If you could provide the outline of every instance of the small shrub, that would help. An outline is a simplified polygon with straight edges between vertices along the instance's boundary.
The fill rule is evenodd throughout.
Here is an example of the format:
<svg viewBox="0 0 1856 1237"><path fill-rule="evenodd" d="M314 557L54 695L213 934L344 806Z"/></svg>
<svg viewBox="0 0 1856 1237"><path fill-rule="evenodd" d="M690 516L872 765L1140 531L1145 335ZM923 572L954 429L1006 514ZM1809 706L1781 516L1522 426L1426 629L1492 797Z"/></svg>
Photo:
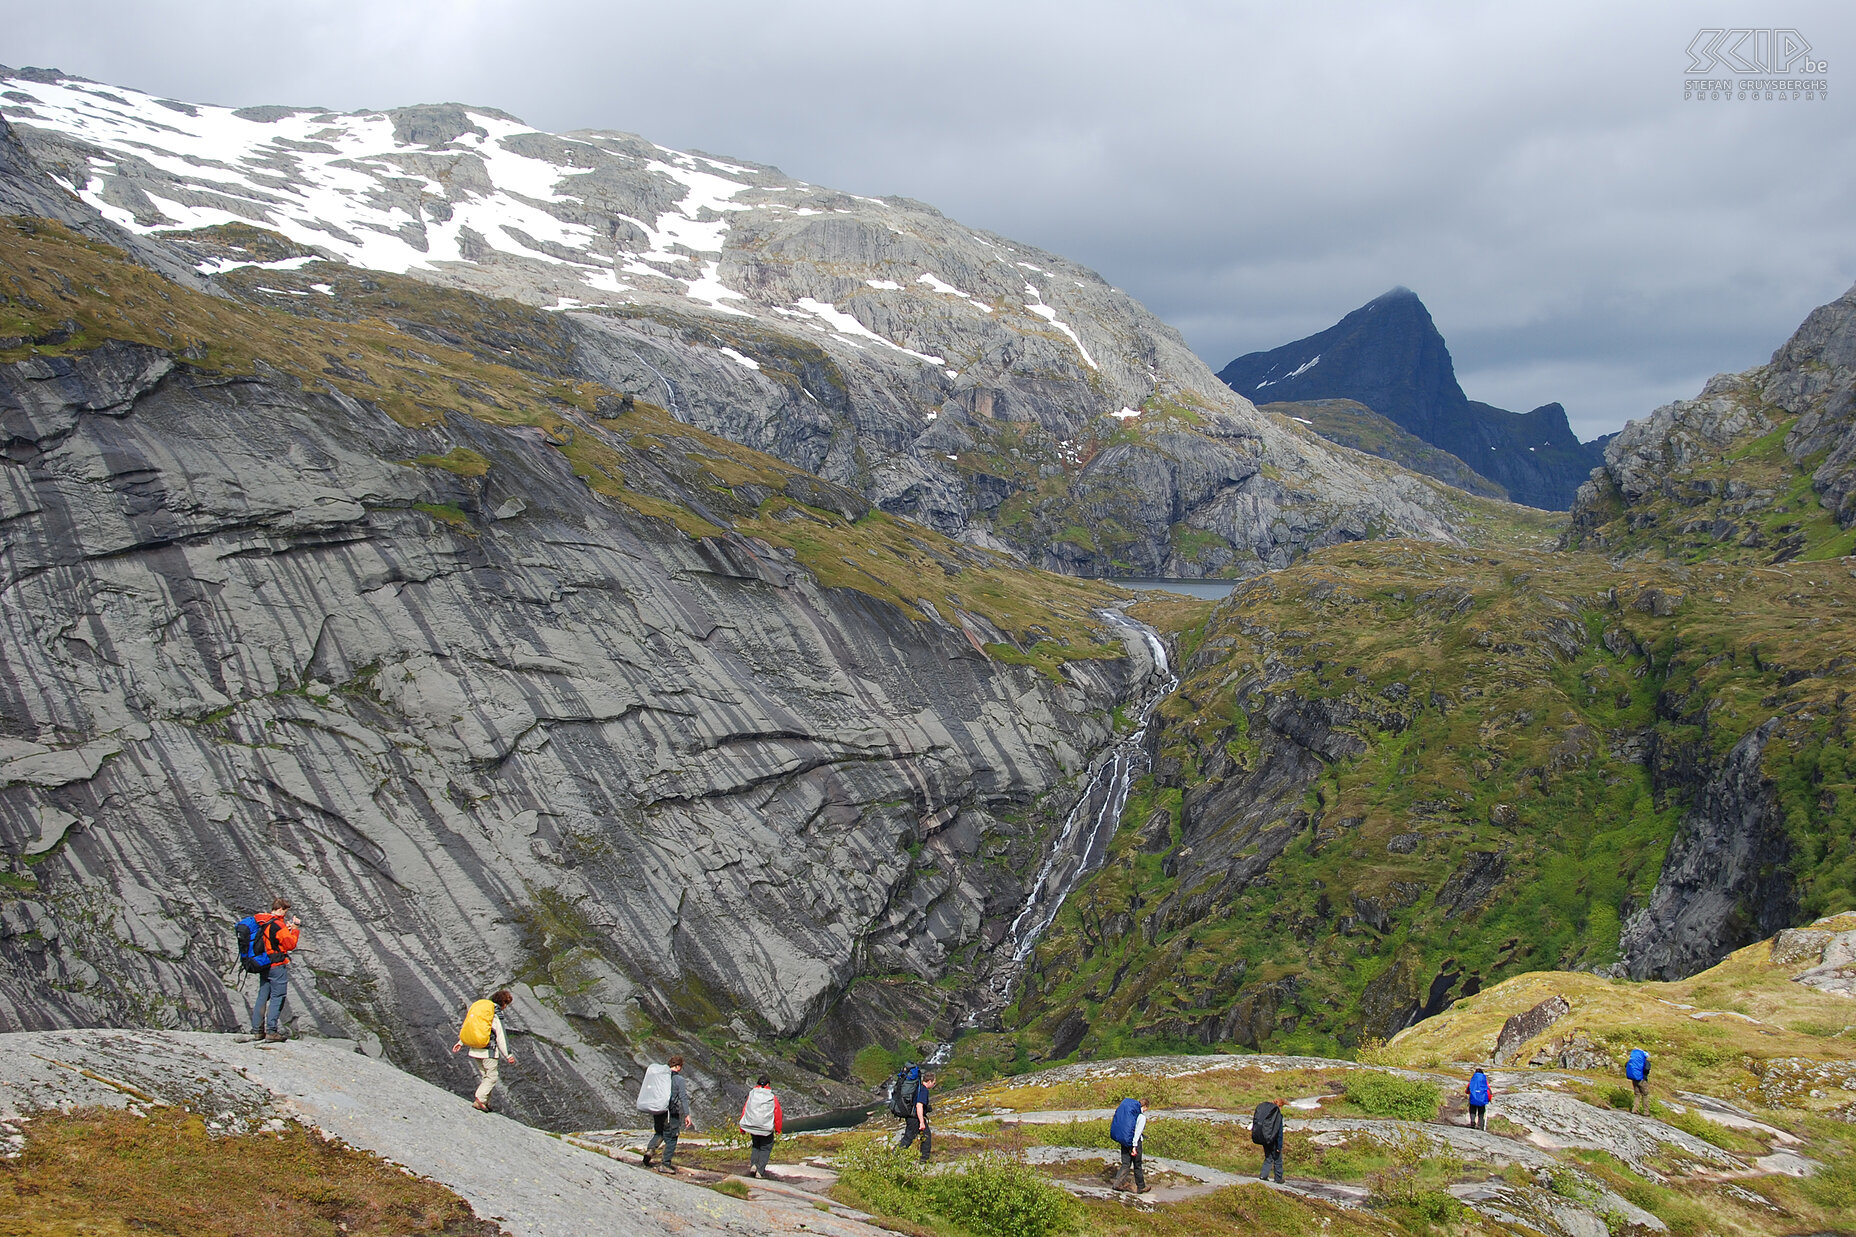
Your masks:
<svg viewBox="0 0 1856 1237"><path fill-rule="evenodd" d="M963 1162L958 1170L924 1178L934 1211L971 1232L989 1237L1040 1237L1069 1230L1079 1211L1073 1197L1024 1163L994 1152Z"/></svg>
<svg viewBox="0 0 1856 1237"><path fill-rule="evenodd" d="M1710 1068L1732 1060L1737 1054L1730 1049L1713 1045L1695 1043L1685 1046L1680 1053L1680 1060L1702 1069Z"/></svg>
<svg viewBox="0 0 1856 1237"><path fill-rule="evenodd" d="M1630 1087L1614 1086L1605 1091L1605 1099L1611 1108L1621 1110L1628 1110L1632 1108L1634 1103L1634 1092Z"/></svg>
<svg viewBox="0 0 1856 1237"><path fill-rule="evenodd" d="M1856 1164L1848 1159L1832 1159L1813 1175L1804 1179L1801 1184L1806 1196L1818 1206L1845 1216L1856 1214Z"/></svg>
<svg viewBox="0 0 1856 1237"><path fill-rule="evenodd" d="M1402 1130L1393 1135L1377 1137L1386 1149L1390 1164L1370 1178L1368 1188L1369 1202L1408 1219L1407 1227L1428 1228L1435 1225L1449 1226L1464 1217L1465 1208L1441 1185L1461 1169L1461 1162L1451 1156L1434 1154L1427 1138L1414 1131Z"/></svg>
<svg viewBox="0 0 1856 1237"><path fill-rule="evenodd" d="M713 1184L710 1188L719 1193L740 1199L746 1199L750 1197L750 1190L744 1182L736 1178L730 1177Z"/></svg>
<svg viewBox="0 0 1856 1237"><path fill-rule="evenodd" d="M1415 1121L1429 1121L1436 1117L1440 1096L1439 1089L1435 1083L1403 1079L1392 1074L1361 1073L1347 1081L1346 1095L1348 1100L1369 1114L1383 1117Z"/></svg>
<svg viewBox="0 0 1856 1237"><path fill-rule="evenodd" d="M1143 1141L1143 1151L1166 1158L1200 1162L1214 1147L1214 1135L1212 1129L1202 1122L1168 1120L1148 1126Z"/></svg>
<svg viewBox="0 0 1856 1237"><path fill-rule="evenodd" d="M939 1173L924 1172L914 1151L897 1147L882 1136L854 1142L839 1156L839 1185L861 1208L888 1217L926 1225L938 1217L981 1237L1047 1237L1073 1227L1079 1208L1070 1195L1022 1162L997 1153L986 1153Z"/></svg>
<svg viewBox="0 0 1856 1237"><path fill-rule="evenodd" d="M1355 1061L1364 1064L1385 1064L1387 1043L1383 1038L1368 1035L1359 1041L1355 1051Z"/></svg>

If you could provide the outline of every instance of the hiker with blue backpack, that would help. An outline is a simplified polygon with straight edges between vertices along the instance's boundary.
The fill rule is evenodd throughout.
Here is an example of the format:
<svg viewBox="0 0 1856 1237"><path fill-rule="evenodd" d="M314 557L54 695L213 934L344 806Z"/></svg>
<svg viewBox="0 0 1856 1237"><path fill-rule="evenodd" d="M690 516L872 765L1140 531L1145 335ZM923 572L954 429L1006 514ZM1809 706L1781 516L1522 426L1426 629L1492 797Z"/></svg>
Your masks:
<svg viewBox="0 0 1856 1237"><path fill-rule="evenodd" d="M1469 1121L1470 1127L1486 1131L1487 1125L1486 1110L1493 1093L1486 1073L1478 1068L1473 1074L1465 1090L1468 1101Z"/></svg>
<svg viewBox="0 0 1856 1237"><path fill-rule="evenodd" d="M1112 1190L1126 1191L1126 1184L1131 1172L1134 1182L1134 1192L1138 1194L1148 1193L1150 1189L1145 1180L1141 1149L1146 1119L1144 1100L1126 1097L1117 1108L1110 1123L1110 1139L1119 1145L1121 1153L1120 1167L1113 1180Z"/></svg>
<svg viewBox="0 0 1856 1237"><path fill-rule="evenodd" d="M1650 1112L1650 1092L1649 1088L1650 1060L1644 1049L1631 1049L1626 1066L1626 1076L1633 1084L1632 1112L1648 1116Z"/></svg>
<svg viewBox="0 0 1856 1237"><path fill-rule="evenodd" d="M287 997L290 951L299 946L301 922L290 914L291 903L283 897L275 897L270 913L256 913L238 921L235 929L241 969L259 977L257 996L252 1008L250 1034L246 1042L279 1043L287 1038L282 1029L282 1012Z"/></svg>
<svg viewBox="0 0 1856 1237"><path fill-rule="evenodd" d="M905 1126L898 1146L906 1150L919 1134L921 1142L920 1162L926 1164L930 1159L932 1135L928 1115L933 1111L931 1090L937 1078L932 1072L917 1071L912 1090L908 1088L905 1076L899 1076L897 1088L892 1090L891 1109L896 1112L899 1096L907 1096L906 1103L900 1106L906 1107Z"/></svg>

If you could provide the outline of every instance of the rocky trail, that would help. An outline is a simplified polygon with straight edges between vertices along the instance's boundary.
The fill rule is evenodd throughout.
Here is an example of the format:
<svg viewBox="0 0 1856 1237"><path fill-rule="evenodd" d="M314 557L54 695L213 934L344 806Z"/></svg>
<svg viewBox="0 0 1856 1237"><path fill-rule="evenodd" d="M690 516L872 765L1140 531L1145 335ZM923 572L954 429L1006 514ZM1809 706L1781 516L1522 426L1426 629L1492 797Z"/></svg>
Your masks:
<svg viewBox="0 0 1856 1237"><path fill-rule="evenodd" d="M686 1180L637 1170L500 1115L475 1113L467 1100L356 1051L348 1041L303 1039L261 1049L213 1034L89 1030L0 1035L0 1118L10 1129L31 1112L96 1106L145 1110L163 1105L186 1104L229 1134L264 1132L294 1120L447 1186L514 1237L582 1237L650 1228L707 1236L802 1232L861 1237L878 1230L815 1206L815 1196L789 1190L758 1190L745 1201L706 1188L693 1176Z"/></svg>
<svg viewBox="0 0 1856 1237"><path fill-rule="evenodd" d="M1486 1222L1557 1237L1669 1230L1664 1220L1628 1199L1592 1166L1602 1159L1658 1184L1676 1183L1746 1203L1763 1197L1762 1180L1808 1176L1821 1168L1810 1140L1725 1099L1675 1091L1663 1109L1691 1128L1597 1106L1577 1094L1590 1079L1555 1070L1495 1071L1491 1131L1469 1128L1451 1104L1429 1121L1361 1115L1348 1101L1361 1077L1375 1075L1453 1093L1460 1081L1446 1074L1305 1057L1218 1055L1186 1058L1142 1058L1062 1067L945 1097L933 1172L955 1172L976 1151L1015 1155L1087 1205L1117 1204L1143 1211L1179 1207L1228 1188L1276 1190L1313 1205L1377 1215L1385 1184L1360 1164L1435 1161L1450 1165L1444 1191ZM647 1132L615 1128L556 1136L497 1114L475 1114L466 1099L357 1051L351 1041L309 1038L260 1047L205 1033L81 1030L0 1035L0 1128L13 1152L31 1137L33 1113L98 1106L141 1112L179 1104L201 1115L219 1136L263 1136L294 1121L446 1186L515 1237L574 1237L654 1226L692 1234L825 1233L847 1237L879 1231L869 1216L832 1198L839 1151L889 1124L783 1136L770 1180L747 1180L745 1149L702 1135L684 1139L675 1176L643 1170L637 1160ZM1229 1099L1149 1108L1146 1194L1114 1191L1108 1182L1118 1154L1098 1141L1112 1107L1059 1105L1086 1085L1099 1093L1176 1094L1193 1085ZM1285 1183L1262 1183L1248 1138L1249 1092L1259 1086L1298 1094L1288 1105ZM1697 1134L1712 1126L1732 1132L1737 1152Z"/></svg>

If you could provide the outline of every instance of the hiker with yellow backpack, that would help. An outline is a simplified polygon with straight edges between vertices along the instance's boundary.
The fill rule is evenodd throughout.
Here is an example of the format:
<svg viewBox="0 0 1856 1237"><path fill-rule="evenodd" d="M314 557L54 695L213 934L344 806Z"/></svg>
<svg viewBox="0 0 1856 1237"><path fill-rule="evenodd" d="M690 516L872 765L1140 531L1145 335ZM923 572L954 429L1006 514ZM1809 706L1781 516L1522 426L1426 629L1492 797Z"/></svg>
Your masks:
<svg viewBox="0 0 1856 1237"><path fill-rule="evenodd" d="M500 1014L513 1002L512 994L507 990L499 990L489 998L476 1001L469 1008L451 1052L467 1049L480 1077L472 1106L482 1111L491 1111L489 1098L499 1079L499 1060L514 1065L515 1057L508 1052L504 1029ZM495 1045L494 1052L490 1047L493 1038Z"/></svg>

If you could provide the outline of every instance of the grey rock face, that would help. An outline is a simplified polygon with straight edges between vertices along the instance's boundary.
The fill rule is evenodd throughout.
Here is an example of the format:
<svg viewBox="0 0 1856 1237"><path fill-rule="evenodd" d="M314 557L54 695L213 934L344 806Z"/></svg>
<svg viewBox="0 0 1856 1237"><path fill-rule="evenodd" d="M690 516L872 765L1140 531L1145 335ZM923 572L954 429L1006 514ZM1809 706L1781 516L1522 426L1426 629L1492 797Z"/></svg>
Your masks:
<svg viewBox="0 0 1856 1237"><path fill-rule="evenodd" d="M1519 1014L1514 1015L1507 1019L1498 1034L1491 1060L1495 1065L1507 1065L1525 1043L1541 1034L1570 1012L1570 1004L1561 996L1556 995Z"/></svg>
<svg viewBox="0 0 1856 1237"><path fill-rule="evenodd" d="M1786 452L1801 465L1822 453L1823 457L1811 479L1823 505L1835 513L1841 527L1856 523L1856 290L1856 286L1836 301L1815 310L1787 343L1774 356L1765 395L1775 404L1800 416L1786 436Z"/></svg>
<svg viewBox="0 0 1856 1237"><path fill-rule="evenodd" d="M0 1029L112 1024L229 1029L244 1020L249 980L232 967L231 922L282 892L307 922L290 989L296 1028L349 1037L417 1073L438 1078L467 1000L519 979L512 1022L531 1076L510 1110L537 1124L597 1127L628 1108L638 1060L678 1043L692 1053L699 1103L719 1104L715 1078L769 1058L766 1042L829 1025L834 1003L860 973L945 975L953 950L983 947L1039 854L1042 795L1060 811L1069 778L1110 734L1109 709L1151 666L1137 640L1123 661L1070 663L1063 683L986 660L958 627L913 621L862 594L822 589L785 559L741 538L699 542L595 497L534 433L460 420L413 432L362 405L269 382L201 377L151 348L112 346L80 358L36 359L0 369L3 660L0 664L0 843L13 871L0 906ZM491 461L477 480L401 462L463 445Z"/></svg>
<svg viewBox="0 0 1856 1237"><path fill-rule="evenodd" d="M1462 520L1452 493L1383 462L1332 446L1287 418L1265 416L1217 380L1173 329L1093 272L1057 256L962 226L917 201L857 197L799 182L772 168L666 150L627 133L541 134L492 109L443 105L371 113L199 108L183 116L145 95L54 75L10 79L1 109L40 168L56 169L100 219L212 274L232 268L226 224L246 225L285 235L294 257L255 247L243 265L287 277L311 254L557 309L575 322L574 372L670 407L682 418L856 489L885 509L983 545L1010 545L1043 567L1084 574L1249 575L1327 544L1377 535L1451 539Z"/></svg>
<svg viewBox="0 0 1856 1237"><path fill-rule="evenodd" d="M1856 522L1856 356L1856 291L1855 287L1839 299L1815 310L1766 365L1738 374L1720 374L1709 381L1699 397L1658 408L1650 417L1629 423L1607 446L1604 464L1582 488L1574 505L1572 536L1591 531L1606 518L1606 503L1621 502L1627 510L1657 495L1678 500L1715 497L1764 506L1753 492L1716 494L1711 481L1688 476L1697 466L1715 462L1733 446L1774 429L1787 415L1797 417L1786 433L1784 450L1795 465L1812 468L1812 486L1843 527Z"/></svg>
<svg viewBox="0 0 1856 1237"><path fill-rule="evenodd" d="M1650 901L1627 921L1620 939L1620 957L1630 978L1676 979L1709 967L1734 950L1765 938L1794 921L1797 899L1788 874L1789 840L1770 785L1761 768L1761 758L1777 720L1767 722L1741 739L1697 796L1669 848Z"/></svg>

